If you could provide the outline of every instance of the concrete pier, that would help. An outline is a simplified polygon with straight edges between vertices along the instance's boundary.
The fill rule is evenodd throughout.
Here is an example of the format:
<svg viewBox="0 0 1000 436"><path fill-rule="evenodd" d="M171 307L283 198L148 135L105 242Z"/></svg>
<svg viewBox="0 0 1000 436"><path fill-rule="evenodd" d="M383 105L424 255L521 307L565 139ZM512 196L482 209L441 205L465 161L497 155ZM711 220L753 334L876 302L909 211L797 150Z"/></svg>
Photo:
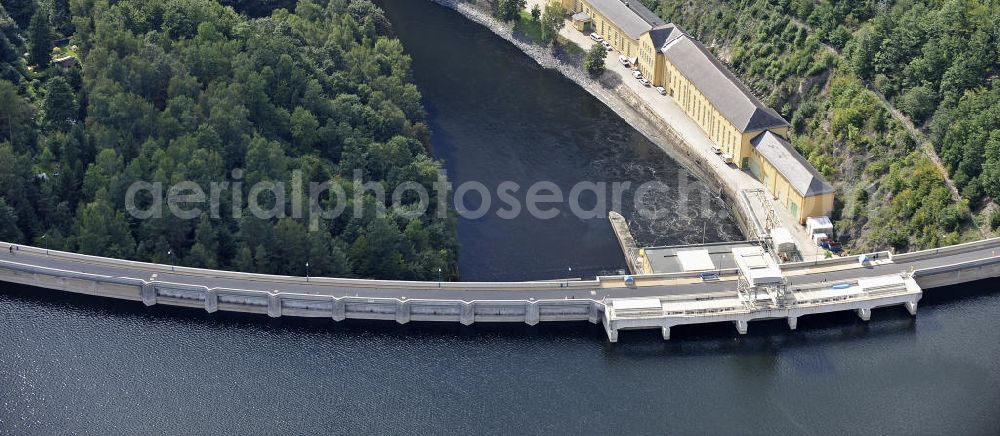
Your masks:
<svg viewBox="0 0 1000 436"><path fill-rule="evenodd" d="M537 302L532 301L527 304L527 308L525 318L525 322L529 325L535 325L539 322L540 318L540 310L539 306Z"/></svg>
<svg viewBox="0 0 1000 436"><path fill-rule="evenodd" d="M734 321L736 328L739 334L744 335L748 334L748 322L743 320L738 320Z"/></svg>
<svg viewBox="0 0 1000 436"><path fill-rule="evenodd" d="M475 308L473 303L469 302L463 302L460 322L464 325L470 325L474 323L475 319Z"/></svg>
<svg viewBox="0 0 1000 436"><path fill-rule="evenodd" d="M399 302L396 307L396 315L395 319L397 323L401 324L405 324L410 321L411 311L410 313L411 302L407 300L404 300Z"/></svg>
<svg viewBox="0 0 1000 436"><path fill-rule="evenodd" d="M218 293L216 289L211 289L206 291L205 300L205 310L209 313L215 313L218 309Z"/></svg>
<svg viewBox="0 0 1000 436"><path fill-rule="evenodd" d="M627 222L621 214L612 210L609 214L609 220L621 248L625 256L631 274L647 274L651 272L646 270L645 263L642 258L640 248L632 236Z"/></svg>
<svg viewBox="0 0 1000 436"><path fill-rule="evenodd" d="M871 309L865 308L860 308L856 310L856 312L860 319L864 321L869 321L871 317Z"/></svg>

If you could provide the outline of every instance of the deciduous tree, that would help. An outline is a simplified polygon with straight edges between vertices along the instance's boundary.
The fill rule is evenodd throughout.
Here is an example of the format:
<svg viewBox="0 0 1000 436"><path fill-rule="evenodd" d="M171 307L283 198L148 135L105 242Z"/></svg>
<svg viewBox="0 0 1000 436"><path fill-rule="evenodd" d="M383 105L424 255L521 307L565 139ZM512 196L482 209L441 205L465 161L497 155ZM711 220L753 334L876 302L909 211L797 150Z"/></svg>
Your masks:
<svg viewBox="0 0 1000 436"><path fill-rule="evenodd" d="M550 1L545 7L540 24L543 39L553 43L557 42L558 32L562 28L565 18L565 11L562 5L559 1Z"/></svg>
<svg viewBox="0 0 1000 436"><path fill-rule="evenodd" d="M607 51L603 45L599 44L593 44L584 57L584 68L591 76L597 76L603 73L605 69L605 60L607 55Z"/></svg>

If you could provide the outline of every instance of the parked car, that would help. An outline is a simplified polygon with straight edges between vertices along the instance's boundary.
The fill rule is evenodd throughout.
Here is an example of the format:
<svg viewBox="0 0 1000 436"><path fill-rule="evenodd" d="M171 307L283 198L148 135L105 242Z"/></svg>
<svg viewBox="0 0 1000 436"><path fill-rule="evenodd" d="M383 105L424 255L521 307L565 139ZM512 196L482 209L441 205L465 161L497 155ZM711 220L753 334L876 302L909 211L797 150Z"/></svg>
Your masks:
<svg viewBox="0 0 1000 436"><path fill-rule="evenodd" d="M626 67L626 68L630 68L631 64L628 58L621 54L618 58L619 63Z"/></svg>
<svg viewBox="0 0 1000 436"><path fill-rule="evenodd" d="M650 82L646 79L641 77L637 80L644 86L648 87L650 86Z"/></svg>
<svg viewBox="0 0 1000 436"><path fill-rule="evenodd" d="M658 86L654 89L661 95L667 95L667 92L665 88Z"/></svg>
<svg viewBox="0 0 1000 436"><path fill-rule="evenodd" d="M641 79L643 77L641 72L639 71L633 71L632 76L637 79Z"/></svg>
<svg viewBox="0 0 1000 436"><path fill-rule="evenodd" d="M601 42L604 40L603 39L600 35L595 32L594 32L590 34L590 38L593 40L597 42Z"/></svg>
<svg viewBox="0 0 1000 436"><path fill-rule="evenodd" d="M601 41L601 43L605 48L607 51L611 51L612 50L612 46L606 41Z"/></svg>
<svg viewBox="0 0 1000 436"><path fill-rule="evenodd" d="M722 149L717 145L712 144L714 145L712 145L713 152L717 155L722 155L723 153Z"/></svg>

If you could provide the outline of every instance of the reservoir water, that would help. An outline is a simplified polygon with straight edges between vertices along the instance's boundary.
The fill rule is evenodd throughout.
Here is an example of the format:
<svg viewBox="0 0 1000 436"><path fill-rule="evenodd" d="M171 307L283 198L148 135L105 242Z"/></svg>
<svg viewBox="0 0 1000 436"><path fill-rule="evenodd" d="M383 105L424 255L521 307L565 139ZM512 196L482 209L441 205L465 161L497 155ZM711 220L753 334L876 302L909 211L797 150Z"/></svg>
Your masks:
<svg viewBox="0 0 1000 436"><path fill-rule="evenodd" d="M800 318L798 331L789 332L783 322L751 323L748 336L739 337L731 324L675 328L668 342L655 331L623 332L618 344L607 344L602 327L583 323L527 325L475 325L369 322L303 321L166 308L2 285L0 296L0 434L32 435L67 434L455 434L882 434L931 435L997 434L1000 427L1000 285L997 281L928 292L915 319L900 307L874 311L869 324L850 313Z"/></svg>
<svg viewBox="0 0 1000 436"><path fill-rule="evenodd" d="M867 324L851 313L802 317L794 333L782 322L751 323L748 336L738 336L731 324L676 327L667 343L654 331L623 332L618 344L609 344L601 327L583 323L529 325L475 325L300 320L206 312L72 295L0 283L0 434L26 435L75 434L471 434L803 434L998 434L1000 423L1000 280L928 291L915 318L900 307L875 310ZM508 148L492 165L458 150L466 142L447 135L472 135L447 117L473 117L466 112L503 104L506 95L461 106L457 113L431 101L437 97L417 48L414 52L414 70L429 102L435 138L455 178L466 162L500 173L513 160L529 181L546 165L567 162L581 173L615 178L614 165L586 166L580 162L608 152L610 162L635 162L682 171L622 126L619 152L584 143L547 152L545 161L525 163ZM403 37L402 17L422 24L414 33L434 33L441 27L479 46L479 52L462 54L464 62L488 62L501 55L508 71L494 71L491 85L477 85L474 77L453 82L458 93L476 86L499 86L504 75L570 92L571 86L543 71L503 41L452 12L421 0L396 0L384 2ZM547 254L556 258L544 268L532 268L547 237L562 238L564 226L581 236L592 224L566 222L539 233L509 235L513 243L474 222L462 224L464 251L478 233L507 252L476 244L488 260L463 254L463 275L489 280L505 267L523 267L528 275L560 268L572 252L595 256L618 252L616 246L592 253L572 244ZM697 224L651 231L642 238L665 243L700 236L701 226ZM616 118L578 96L577 103L600 115L591 119L620 127ZM622 260L594 258L574 264L598 270L619 265ZM517 111L525 123L545 112L529 100ZM709 240L733 236L722 224L708 229ZM530 92L542 99L541 85ZM593 224L593 235L607 224ZM488 262L509 262L492 269Z"/></svg>

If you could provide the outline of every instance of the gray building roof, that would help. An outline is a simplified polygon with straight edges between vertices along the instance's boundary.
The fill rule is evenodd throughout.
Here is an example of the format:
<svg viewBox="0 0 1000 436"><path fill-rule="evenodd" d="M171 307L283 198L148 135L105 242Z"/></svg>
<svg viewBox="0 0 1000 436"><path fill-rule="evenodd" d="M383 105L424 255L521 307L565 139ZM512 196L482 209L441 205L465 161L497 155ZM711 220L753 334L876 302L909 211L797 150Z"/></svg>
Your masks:
<svg viewBox="0 0 1000 436"><path fill-rule="evenodd" d="M654 28L649 31L650 36L654 47L658 50L662 50L669 43L679 37L683 36L683 32L671 22Z"/></svg>
<svg viewBox="0 0 1000 436"><path fill-rule="evenodd" d="M777 112L761 103L738 78L705 47L693 38L684 35L669 42L661 51L664 55L688 80L692 82L720 113L738 129L744 132L789 126L787 122Z"/></svg>
<svg viewBox="0 0 1000 436"><path fill-rule="evenodd" d="M765 157L789 182L793 189L803 196L811 196L834 192L834 189L805 158L798 153L787 140L769 131L761 134L751 139L751 143L761 155Z"/></svg>
<svg viewBox="0 0 1000 436"><path fill-rule="evenodd" d="M731 248L740 247L753 247L751 242L720 242L703 244L656 247L648 247L644 248L645 255L653 269L653 273L674 273L684 271L678 256L679 252L691 250L707 250L711 259L715 265L716 269L730 269L736 267Z"/></svg>
<svg viewBox="0 0 1000 436"><path fill-rule="evenodd" d="M666 24L654 13L647 8L638 0L587 0L590 5L618 27L632 39L637 40L640 36L656 27Z"/></svg>

